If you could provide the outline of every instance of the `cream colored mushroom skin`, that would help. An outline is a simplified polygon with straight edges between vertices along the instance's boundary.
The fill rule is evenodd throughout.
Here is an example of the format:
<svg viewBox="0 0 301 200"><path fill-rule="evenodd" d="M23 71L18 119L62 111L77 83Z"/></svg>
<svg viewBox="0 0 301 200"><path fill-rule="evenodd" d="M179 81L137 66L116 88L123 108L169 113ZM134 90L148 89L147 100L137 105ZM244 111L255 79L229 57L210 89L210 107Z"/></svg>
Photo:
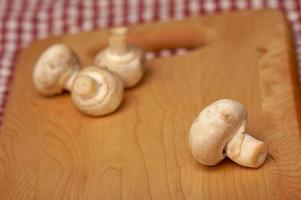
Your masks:
<svg viewBox="0 0 301 200"><path fill-rule="evenodd" d="M236 101L228 99L222 99L217 101L216 101L209 105L201 111L191 126L189 136L189 142L192 152L193 157L202 164L210 166L216 165L227 156L235 162L243 166L254 168L260 167L265 161L267 154L267 145L263 142L246 133L246 127L247 113L245 107Z"/></svg>
<svg viewBox="0 0 301 200"><path fill-rule="evenodd" d="M71 95L72 95L72 99L78 109L84 113L93 116L102 116L111 113L117 109L120 105L122 101L123 97L124 89L123 84L119 77L113 73L104 69L99 68L94 66L90 66L85 68L79 72L74 82L74 83Z"/></svg>
<svg viewBox="0 0 301 200"><path fill-rule="evenodd" d="M123 27L111 29L109 39L109 46L104 50L98 53L95 58L95 66L102 68L107 69L116 73L120 77L124 84L125 88L129 88L135 86L142 78L144 73L143 62L143 53L142 49L136 47L128 44L127 39L127 28Z"/></svg>
<svg viewBox="0 0 301 200"><path fill-rule="evenodd" d="M48 48L42 53L34 67L33 76L33 80L35 88L42 94L48 96L60 94L64 90L71 90L73 80L80 68L80 62L75 54L70 48L63 44L54 44Z"/></svg>

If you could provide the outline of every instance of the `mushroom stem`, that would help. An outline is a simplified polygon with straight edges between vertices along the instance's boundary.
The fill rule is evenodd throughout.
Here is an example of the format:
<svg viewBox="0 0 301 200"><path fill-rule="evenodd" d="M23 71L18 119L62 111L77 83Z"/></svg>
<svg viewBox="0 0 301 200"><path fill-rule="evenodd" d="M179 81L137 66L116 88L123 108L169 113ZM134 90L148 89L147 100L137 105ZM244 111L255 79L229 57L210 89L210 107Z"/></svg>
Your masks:
<svg viewBox="0 0 301 200"><path fill-rule="evenodd" d="M73 88L73 92L79 96L83 98L89 98L93 96L94 96L97 91L98 86L96 81L92 78L88 76L79 76L77 79L75 84Z"/></svg>
<svg viewBox="0 0 301 200"><path fill-rule="evenodd" d="M73 86L74 81L78 73L78 71L76 71L72 73L69 77L65 83L64 88L69 91L71 91Z"/></svg>
<svg viewBox="0 0 301 200"><path fill-rule="evenodd" d="M128 52L127 34L128 31L127 28L123 27L118 27L120 28L115 28L111 29L109 39L109 47L112 52L117 54L120 55L124 54Z"/></svg>
<svg viewBox="0 0 301 200"><path fill-rule="evenodd" d="M233 137L228 143L225 150L226 150L226 154L230 159L239 164L248 167L257 168L263 164L266 158L267 154L267 145L263 142L257 139L246 133L240 133L233 136Z"/></svg>

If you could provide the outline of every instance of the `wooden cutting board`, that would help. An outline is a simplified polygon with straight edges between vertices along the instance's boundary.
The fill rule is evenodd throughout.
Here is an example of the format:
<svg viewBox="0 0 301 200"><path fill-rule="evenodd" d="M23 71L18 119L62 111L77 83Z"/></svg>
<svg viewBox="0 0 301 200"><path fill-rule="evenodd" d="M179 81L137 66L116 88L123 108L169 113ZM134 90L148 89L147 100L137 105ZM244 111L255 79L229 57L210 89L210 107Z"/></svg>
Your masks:
<svg viewBox="0 0 301 200"><path fill-rule="evenodd" d="M185 47L193 49L184 55L146 61L147 73L141 84L134 88L126 91L124 101L120 109L113 114L98 118L87 117L77 111L67 93L61 96L50 98L41 97L34 89L32 81L33 66L41 52L50 45L59 42L69 45L79 56L84 66L92 64L93 58L98 51L107 45L108 31L83 32L75 35L65 35L36 42L22 52L19 58L0 136L0 199L167 199L301 199L301 192L300 93L297 78L297 69L294 57L291 35L284 17L277 11L246 11L165 23L149 24L131 27L130 36L131 43L141 46L147 51L154 51L165 48ZM199 164L192 158L187 140L189 129L193 120L202 108L219 98L231 98L239 101L247 107L249 114L248 132L269 144L269 156L265 164L259 169L244 168L226 159L215 167L206 167Z"/></svg>

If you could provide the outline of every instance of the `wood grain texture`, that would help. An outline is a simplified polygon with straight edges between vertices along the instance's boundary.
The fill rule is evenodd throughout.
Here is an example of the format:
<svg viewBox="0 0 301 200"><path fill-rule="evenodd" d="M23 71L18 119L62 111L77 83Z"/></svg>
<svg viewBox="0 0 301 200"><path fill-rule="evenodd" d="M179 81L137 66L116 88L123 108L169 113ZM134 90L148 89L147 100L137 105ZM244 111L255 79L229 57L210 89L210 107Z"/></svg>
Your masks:
<svg viewBox="0 0 301 200"><path fill-rule="evenodd" d="M290 35L285 19L278 11L264 11L247 11L166 23L135 26L131 28L130 41L148 51L164 48L186 47L195 49L184 55L151 60L146 63L147 73L141 84L127 91L121 108L111 115L100 118L92 118L79 113L73 105L68 94L51 98L43 98L34 89L31 76L34 64L40 53L50 45L61 41L73 48L85 65L92 64L94 55L107 44L108 31L96 31L50 38L36 42L23 51L19 58L3 125L0 136L0 199L253 199L301 199L301 155L300 132L300 97ZM201 109L218 98L230 98L240 101L247 107L249 114L248 132L260 139L267 142L269 146L269 156L264 166L256 170L241 167L227 159L215 167L201 166L193 159L187 142L189 129L193 120Z"/></svg>

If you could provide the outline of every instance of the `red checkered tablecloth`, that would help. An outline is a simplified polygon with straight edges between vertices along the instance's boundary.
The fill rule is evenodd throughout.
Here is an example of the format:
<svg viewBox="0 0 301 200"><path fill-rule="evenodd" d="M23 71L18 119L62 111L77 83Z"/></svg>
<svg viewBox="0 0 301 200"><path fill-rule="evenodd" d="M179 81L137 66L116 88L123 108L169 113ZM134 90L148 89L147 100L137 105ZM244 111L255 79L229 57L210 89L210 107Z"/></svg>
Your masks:
<svg viewBox="0 0 301 200"><path fill-rule="evenodd" d="M63 33L74 33L80 31L86 31L98 28L104 28L114 26L141 23L151 21L161 21L173 19L180 19L191 16L200 15L209 15L220 12L248 9L257 9L266 8L279 9L283 11L291 25L294 34L295 44L299 66L301 66L301 0L98 0L14 0L0 0L0 124L2 120L7 97L9 93L9 86L13 75L17 54L32 41L38 39L45 38L51 35L59 35ZM299 74L301 74L301 68L299 68Z"/></svg>

